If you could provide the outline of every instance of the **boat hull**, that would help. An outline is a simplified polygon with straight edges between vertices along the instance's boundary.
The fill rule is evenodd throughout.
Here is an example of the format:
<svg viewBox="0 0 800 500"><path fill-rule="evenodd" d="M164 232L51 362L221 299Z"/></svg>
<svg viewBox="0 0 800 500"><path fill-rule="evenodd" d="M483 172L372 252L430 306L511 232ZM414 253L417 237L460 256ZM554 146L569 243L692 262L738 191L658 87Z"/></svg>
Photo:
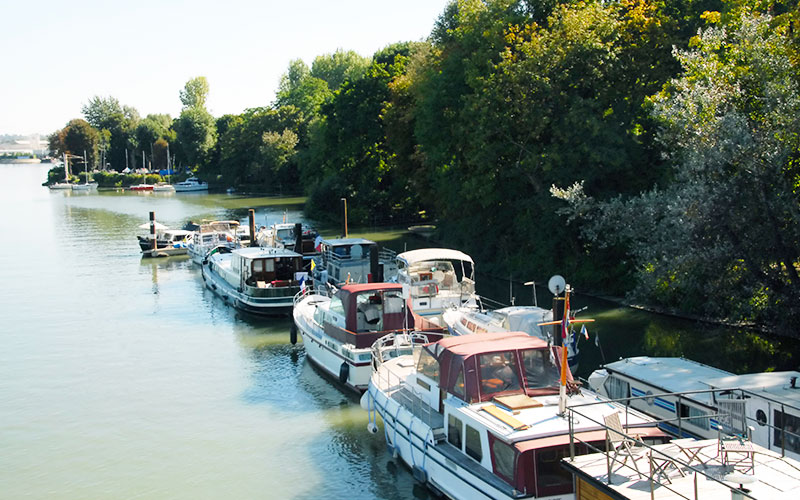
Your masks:
<svg viewBox="0 0 800 500"><path fill-rule="evenodd" d="M293 297L299 291L299 287L285 287L280 290L283 295L272 297L257 297L240 292L219 275L212 270L207 260L203 260L202 269L202 276L207 288L217 294L227 303L237 309L246 312L259 315L274 316L286 315L290 313L293 305Z"/></svg>
<svg viewBox="0 0 800 500"><path fill-rule="evenodd" d="M487 499L503 499L536 498L532 495L518 492L478 465L464 460L460 452L443 438L443 434L436 431L435 426L444 426L443 422L431 424L412 413L396 400L390 397L370 381L368 389L362 397L362 406L380 415L384 426L384 434L388 450L393 456L398 457L411 469L415 479L452 498ZM570 500L575 498L574 494L563 494L538 498L550 500Z"/></svg>
<svg viewBox="0 0 800 500"><path fill-rule="evenodd" d="M369 349L349 350L352 356L359 359L350 359L342 355L340 345L324 333L323 328L313 320L314 307L313 302L317 296L311 295L298 302L293 309L293 318L296 326L302 338L308 359L316 365L328 375L339 382L348 389L359 392L363 392L367 389L372 371L371 356Z"/></svg>

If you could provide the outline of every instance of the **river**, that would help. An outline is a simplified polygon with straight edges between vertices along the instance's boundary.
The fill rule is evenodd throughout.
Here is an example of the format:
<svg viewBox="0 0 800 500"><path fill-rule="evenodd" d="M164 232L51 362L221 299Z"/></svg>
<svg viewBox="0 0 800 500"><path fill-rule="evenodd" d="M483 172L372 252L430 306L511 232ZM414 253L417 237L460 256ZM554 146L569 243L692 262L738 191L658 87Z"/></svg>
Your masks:
<svg viewBox="0 0 800 500"><path fill-rule="evenodd" d="M302 344L289 344L290 319L261 319L237 313L204 288L199 269L186 258L141 259L135 236L151 210L166 226L181 227L187 220L246 218L248 208L255 208L257 224L280 221L285 212L289 221L302 220L302 198L255 198L237 195L184 193L167 195L108 191L90 193L52 192L41 186L50 165L0 165L4 185L0 188L1 228L7 239L0 249L0 458L0 498L118 499L289 498L430 498L426 489L416 484L409 471L387 455L382 433L373 436L366 431L367 417L355 397L337 388L306 361ZM603 360L633 355L682 355L737 372L796 367L797 343L655 315L578 295L573 304L588 308L580 315L597 319L582 347L581 375L586 375ZM359 233L399 250L427 244L401 231L382 230ZM479 292L507 302L509 282L478 274ZM518 304L531 302L531 290L518 283L512 289ZM539 287L540 303L548 300L545 286Z"/></svg>

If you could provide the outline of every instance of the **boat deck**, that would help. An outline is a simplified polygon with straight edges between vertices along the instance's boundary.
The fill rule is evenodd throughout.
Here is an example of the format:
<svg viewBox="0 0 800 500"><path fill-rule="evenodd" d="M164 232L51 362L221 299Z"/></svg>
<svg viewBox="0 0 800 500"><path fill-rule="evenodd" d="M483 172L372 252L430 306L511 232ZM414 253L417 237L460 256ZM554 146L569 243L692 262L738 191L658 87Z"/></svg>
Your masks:
<svg viewBox="0 0 800 500"><path fill-rule="evenodd" d="M690 439L679 439L666 444L655 445L644 451L636 461L640 474L632 467L630 458L623 467L619 458L617 462L611 462L611 480L609 484L609 463L605 452L562 459L562 464L583 482L614 499L646 500L653 499L677 499L730 500L733 492L742 486L745 496L740 497L775 500L800 498L800 462L779 455L757 445L746 442L746 448L752 451L752 463L741 451L735 456L729 453L727 463L723 465L723 455L719 451L719 442L716 438L700 441Z"/></svg>

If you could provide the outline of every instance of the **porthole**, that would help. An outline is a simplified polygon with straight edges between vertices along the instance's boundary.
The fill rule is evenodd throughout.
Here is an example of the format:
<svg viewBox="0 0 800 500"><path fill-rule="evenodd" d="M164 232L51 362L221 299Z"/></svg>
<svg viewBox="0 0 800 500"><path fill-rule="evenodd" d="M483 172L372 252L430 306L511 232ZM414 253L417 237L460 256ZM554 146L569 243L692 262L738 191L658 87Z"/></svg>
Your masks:
<svg viewBox="0 0 800 500"><path fill-rule="evenodd" d="M767 423L767 417L764 411L760 409L756 411L756 419L759 425L764 427Z"/></svg>

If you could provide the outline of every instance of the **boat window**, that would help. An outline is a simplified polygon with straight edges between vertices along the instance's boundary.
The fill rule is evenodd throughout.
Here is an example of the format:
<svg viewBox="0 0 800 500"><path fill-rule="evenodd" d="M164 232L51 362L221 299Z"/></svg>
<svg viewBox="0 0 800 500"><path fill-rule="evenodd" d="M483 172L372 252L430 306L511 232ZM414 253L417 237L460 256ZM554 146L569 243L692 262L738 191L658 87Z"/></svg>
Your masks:
<svg viewBox="0 0 800 500"><path fill-rule="evenodd" d="M800 453L800 418L794 415L784 413L774 409L774 421L775 425L774 434L774 440L775 446L780 447L784 439L784 434L783 430L785 429L785 449L796 453Z"/></svg>
<svg viewBox="0 0 800 500"><path fill-rule="evenodd" d="M685 404L679 403L680 417L687 420L689 424L704 429L709 429L709 416L701 409Z"/></svg>
<svg viewBox="0 0 800 500"><path fill-rule="evenodd" d="M334 295L331 299L329 308L330 312L336 313L340 315L344 316L344 309L343 304L340 298Z"/></svg>
<svg viewBox="0 0 800 500"><path fill-rule="evenodd" d="M384 313L389 314L402 313L404 309L404 301L401 292L385 292L384 295Z"/></svg>
<svg viewBox="0 0 800 500"><path fill-rule="evenodd" d="M423 375L437 382L439 379L439 365L437 360L424 348L417 351L418 355L417 368L418 373Z"/></svg>
<svg viewBox="0 0 800 500"><path fill-rule="evenodd" d="M367 293L361 293L356 298L356 313L357 331L378 331L382 330L381 321L382 317L383 301L381 295L377 293L373 294Z"/></svg>
<svg viewBox="0 0 800 500"><path fill-rule="evenodd" d="M460 450L462 447L462 434L463 426L461 420L455 417L451 414L449 414L448 419L448 442Z"/></svg>
<svg viewBox="0 0 800 500"><path fill-rule="evenodd" d="M537 350L531 349L521 351L525 371L526 383L528 389L532 389L552 387L558 385L558 371L552 361L550 355L550 351L542 349Z"/></svg>
<svg viewBox="0 0 800 500"><path fill-rule="evenodd" d="M536 450L535 455L535 467L537 479L537 494L541 496L555 494L566 493L572 491L572 474L560 466L561 459L569 456L569 450L568 446L558 446L560 447L546 448Z"/></svg>
<svg viewBox="0 0 800 500"><path fill-rule="evenodd" d="M494 469L494 473L512 484L514 476L515 448L495 438L491 443L491 450Z"/></svg>
<svg viewBox="0 0 800 500"><path fill-rule="evenodd" d="M459 396L463 399L465 399L465 390L464 375L464 371L463 366L459 371L459 373L454 385L453 384L452 390L453 394Z"/></svg>
<svg viewBox="0 0 800 500"><path fill-rule="evenodd" d="M480 432L476 429L467 424L465 434L465 451L467 455L479 462L482 460L482 449Z"/></svg>
<svg viewBox="0 0 800 500"><path fill-rule="evenodd" d="M283 229L278 229L277 234L278 238L283 239L288 239L293 237L294 236L294 232L293 228L287 228Z"/></svg>
<svg viewBox="0 0 800 500"><path fill-rule="evenodd" d="M622 399L630 397L630 384L626 381L619 378L611 374L606 380L603 385L609 398L614 399Z"/></svg>
<svg viewBox="0 0 800 500"><path fill-rule="evenodd" d="M488 394L513 390L520 390L520 382L517 373L514 352L512 351L483 354L479 356L479 360L481 379L481 393Z"/></svg>

